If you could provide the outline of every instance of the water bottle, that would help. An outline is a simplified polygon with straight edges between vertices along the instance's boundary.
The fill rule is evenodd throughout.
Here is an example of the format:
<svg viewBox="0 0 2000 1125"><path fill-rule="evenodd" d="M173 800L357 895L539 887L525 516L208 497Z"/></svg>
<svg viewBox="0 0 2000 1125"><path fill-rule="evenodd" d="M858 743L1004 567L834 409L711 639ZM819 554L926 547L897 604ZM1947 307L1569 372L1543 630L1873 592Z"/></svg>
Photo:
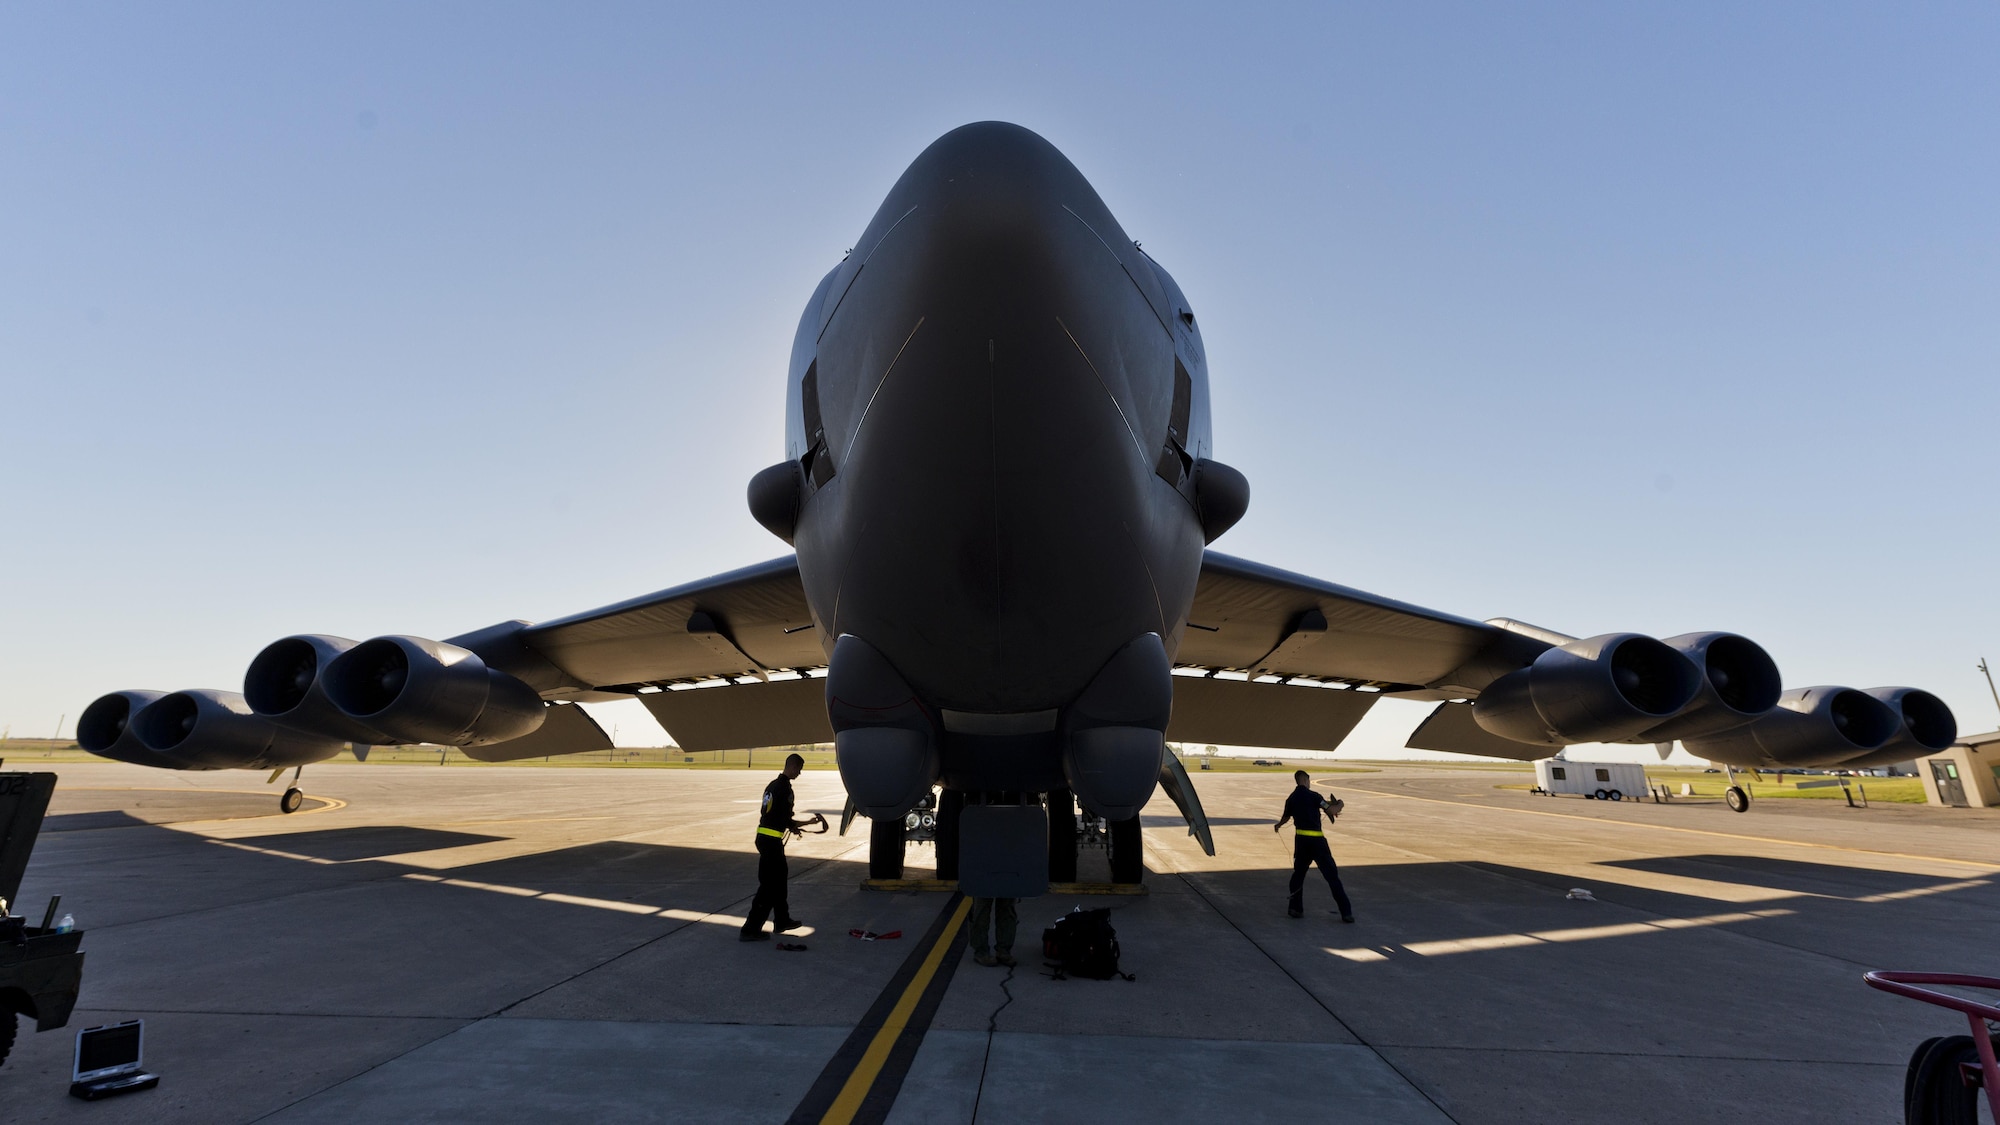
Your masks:
<svg viewBox="0 0 2000 1125"><path fill-rule="evenodd" d="M61 934L68 934L75 930L75 921L72 914L65 913L56 926L56 933Z"/></svg>

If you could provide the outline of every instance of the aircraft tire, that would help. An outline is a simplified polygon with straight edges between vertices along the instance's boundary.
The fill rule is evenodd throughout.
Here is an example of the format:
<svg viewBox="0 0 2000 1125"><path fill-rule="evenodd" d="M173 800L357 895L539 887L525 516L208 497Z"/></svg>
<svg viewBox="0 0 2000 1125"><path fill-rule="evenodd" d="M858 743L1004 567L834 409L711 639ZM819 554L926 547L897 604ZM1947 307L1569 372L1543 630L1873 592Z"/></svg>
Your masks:
<svg viewBox="0 0 2000 1125"><path fill-rule="evenodd" d="M1731 810L1739 813L1746 812L1750 803L1750 799L1746 791L1738 786L1729 786L1725 793L1725 802Z"/></svg>
<svg viewBox="0 0 2000 1125"><path fill-rule="evenodd" d="M281 797L279 805L281 812L285 814L295 813L302 807L303 797L302 791L296 788L288 788Z"/></svg>
<svg viewBox="0 0 2000 1125"><path fill-rule="evenodd" d="M1140 818L1135 816L1126 820L1114 822L1109 825L1109 861L1111 882L1115 884L1137 884L1143 882L1143 841Z"/></svg>
<svg viewBox="0 0 2000 1125"><path fill-rule="evenodd" d="M1970 1036L1956 1035L1929 1041L1920 1058L1913 1060L1914 1072L1906 1081L1909 1097L1906 1107L1906 1121L1926 1125L1977 1125L1979 1090L1964 1085L1960 1078L1960 1063L1978 1060L1977 1050Z"/></svg>
<svg viewBox="0 0 2000 1125"><path fill-rule="evenodd" d="M1622 801L1623 795L1621 791L1615 788L1608 791L1608 799L1614 802Z"/></svg>
<svg viewBox="0 0 2000 1125"><path fill-rule="evenodd" d="M17 1017L13 1010L0 1011L0 1064L4 1064L14 1044L18 1030Z"/></svg>
<svg viewBox="0 0 2000 1125"><path fill-rule="evenodd" d="M1606 789L1599 788L1594 791L1593 795L1594 799L1602 801L1610 799Z"/></svg>
<svg viewBox="0 0 2000 1125"><path fill-rule="evenodd" d="M1048 878L1051 883L1074 883L1077 877L1078 837L1077 818L1073 794L1069 789L1052 790L1047 796L1048 826Z"/></svg>
<svg viewBox="0 0 2000 1125"><path fill-rule="evenodd" d="M904 824L902 818L881 817L870 820L869 877L875 879L899 879L903 877L904 841Z"/></svg>

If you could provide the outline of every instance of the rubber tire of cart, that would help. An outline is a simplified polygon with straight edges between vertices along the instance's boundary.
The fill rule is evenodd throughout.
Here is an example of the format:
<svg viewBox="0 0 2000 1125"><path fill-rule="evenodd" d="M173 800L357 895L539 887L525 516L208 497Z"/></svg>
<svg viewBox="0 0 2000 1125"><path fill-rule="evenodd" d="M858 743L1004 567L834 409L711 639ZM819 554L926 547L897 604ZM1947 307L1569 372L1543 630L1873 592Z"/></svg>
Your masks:
<svg viewBox="0 0 2000 1125"><path fill-rule="evenodd" d="M1930 1050L1943 1037L1933 1036L1921 1042L1912 1053L1906 1066L1903 1099L1906 1124L1908 1119L1915 1092L1918 1072L1921 1064Z"/></svg>
<svg viewBox="0 0 2000 1125"><path fill-rule="evenodd" d="M1613 788L1608 793L1608 799L1614 802L1622 801L1623 797L1621 790Z"/></svg>
<svg viewBox="0 0 2000 1125"><path fill-rule="evenodd" d="M1605 789L1600 788L1595 790L1592 795L1594 799L1602 801L1610 799Z"/></svg>
<svg viewBox="0 0 2000 1125"><path fill-rule="evenodd" d="M1979 1092L1960 1081L1960 1063L1977 1060L1977 1050L1970 1036L1960 1035L1939 1038L1930 1042L1920 1058L1914 1061L1915 1073L1909 1079L1910 1096L1906 1108L1906 1125L1977 1125Z"/></svg>
<svg viewBox="0 0 2000 1125"><path fill-rule="evenodd" d="M18 1028L16 1014L10 1010L0 1010L0 1064L4 1064L15 1042Z"/></svg>
<svg viewBox="0 0 2000 1125"><path fill-rule="evenodd" d="M304 797L302 791L296 788L288 788L281 797L279 805L281 812L287 814L295 813L301 808Z"/></svg>
<svg viewBox="0 0 2000 1125"><path fill-rule="evenodd" d="M1725 793L1725 802L1731 810L1740 813L1747 811L1750 803L1749 795L1739 786L1729 786Z"/></svg>

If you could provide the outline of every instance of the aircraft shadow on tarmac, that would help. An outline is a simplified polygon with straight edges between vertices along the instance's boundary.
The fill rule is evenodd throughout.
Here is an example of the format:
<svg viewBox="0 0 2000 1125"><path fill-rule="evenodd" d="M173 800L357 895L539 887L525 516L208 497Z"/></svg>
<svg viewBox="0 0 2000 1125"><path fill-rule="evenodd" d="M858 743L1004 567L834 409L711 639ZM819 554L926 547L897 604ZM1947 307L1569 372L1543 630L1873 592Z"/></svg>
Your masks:
<svg viewBox="0 0 2000 1125"><path fill-rule="evenodd" d="M151 822L122 810L104 810L53 815L45 817L40 831L45 834L150 825Z"/></svg>
<svg viewBox="0 0 2000 1125"><path fill-rule="evenodd" d="M1747 885L1808 895L1821 895L1859 900L1881 895L1902 897L1961 884L1959 879L1871 868L1834 866L1777 858L1720 854L1704 854L1606 861L1602 866ZM1855 895L1857 882L1865 888Z"/></svg>
<svg viewBox="0 0 2000 1125"><path fill-rule="evenodd" d="M1605 879L1481 861L1354 864L1341 870L1365 927L1266 932L1288 924L1281 914L1287 870L1277 866L1187 872L1183 878L1207 900L1207 908L1176 892L1182 876L1147 871L1155 896L1116 904L1137 928L1120 940L1143 960L1147 944L1175 942L1153 928L1197 925L1214 908L1287 945L1289 932L1322 949L1330 940L1364 942L1378 949L1496 954L1538 941L1583 942L1608 952L1627 939L1711 929L1753 934L1772 924L1845 933L1880 957L1897 953L1891 934L1929 925L1921 953L1973 957L1977 943L1933 924L1940 911L1969 911L1990 918L2000 901L1991 879L1922 875L1852 866L1715 853L1603 862ZM504 841L506 837L406 826L366 826L218 840L129 818L126 823L152 832L119 835L117 863L106 863L102 841L64 859L52 853L37 882L62 881L73 902L132 897L135 901L102 903L106 914L154 916L142 900L165 894L146 873L155 864L178 882L187 903L250 908L265 897L320 888L379 898L380 909L424 913L425 886L440 891L439 907L463 921L554 931L582 924L627 934L739 909L755 886L753 852L619 840L594 841L461 865L422 864L422 853ZM793 854L792 885L861 896L864 862ZM1719 891L1712 897L1618 880L1619 871L1701 881ZM1306 888L1316 916L1331 904L1316 872ZM1569 887L1591 886L1597 903L1564 901ZM376 910L345 896L343 909ZM1604 930L1581 937L1567 931L1594 926ZM1732 898L1725 885L1757 889ZM187 895L189 876L208 886ZM1067 908L1068 900L1052 897L1041 902Z"/></svg>
<svg viewBox="0 0 2000 1125"><path fill-rule="evenodd" d="M352 827L239 838L234 843L340 862L345 862L502 841L505 837L405 826L358 826Z"/></svg>

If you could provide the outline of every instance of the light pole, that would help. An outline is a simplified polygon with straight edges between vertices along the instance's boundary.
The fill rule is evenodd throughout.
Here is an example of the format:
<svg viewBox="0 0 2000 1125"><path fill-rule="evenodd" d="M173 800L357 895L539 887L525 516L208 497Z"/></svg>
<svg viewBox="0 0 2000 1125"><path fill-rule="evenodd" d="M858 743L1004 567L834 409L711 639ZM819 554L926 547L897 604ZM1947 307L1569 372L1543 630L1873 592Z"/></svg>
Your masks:
<svg viewBox="0 0 2000 1125"><path fill-rule="evenodd" d="M1977 667L1984 675L1989 685L1989 691L1992 695L1996 705L1996 709L2000 709L2000 689L1995 689L1993 677L1983 655Z"/></svg>

